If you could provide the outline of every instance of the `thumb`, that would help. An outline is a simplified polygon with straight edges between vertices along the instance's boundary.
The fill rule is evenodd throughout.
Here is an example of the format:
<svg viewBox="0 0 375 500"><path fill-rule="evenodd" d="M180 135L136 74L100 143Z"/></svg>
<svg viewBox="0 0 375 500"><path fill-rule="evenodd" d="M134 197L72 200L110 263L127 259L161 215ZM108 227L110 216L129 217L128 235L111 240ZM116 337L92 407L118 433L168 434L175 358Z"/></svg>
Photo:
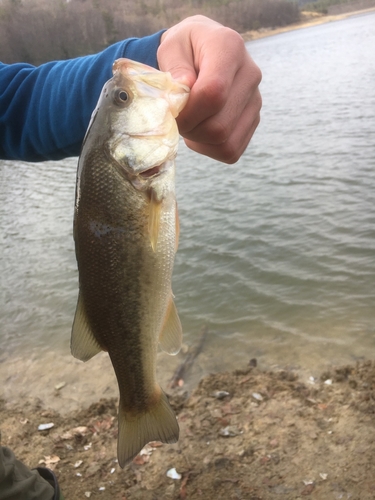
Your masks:
<svg viewBox="0 0 375 500"><path fill-rule="evenodd" d="M170 72L174 80L178 81L180 83L185 85L191 89L193 86L197 78L196 74L188 69L180 67L175 67L167 70L165 70Z"/></svg>
<svg viewBox="0 0 375 500"><path fill-rule="evenodd" d="M177 37L167 31L163 35L160 45L157 52L157 59L160 70L166 72L170 72L173 78L179 82L191 88L197 80L197 74L194 65L192 50L190 44L181 42Z"/></svg>

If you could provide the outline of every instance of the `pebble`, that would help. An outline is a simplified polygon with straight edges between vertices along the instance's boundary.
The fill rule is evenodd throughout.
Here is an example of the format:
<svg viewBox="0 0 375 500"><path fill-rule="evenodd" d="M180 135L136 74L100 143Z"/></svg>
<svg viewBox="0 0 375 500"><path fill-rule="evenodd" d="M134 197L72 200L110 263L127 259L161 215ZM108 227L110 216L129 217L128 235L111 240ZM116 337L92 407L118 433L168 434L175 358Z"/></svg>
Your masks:
<svg viewBox="0 0 375 500"><path fill-rule="evenodd" d="M66 383L67 382L62 382L60 383L55 385L55 390L61 390L64 386L65 388Z"/></svg>
<svg viewBox="0 0 375 500"><path fill-rule="evenodd" d="M168 470L166 474L169 478L177 480L180 480L182 476L177 472L175 468L172 468Z"/></svg>
<svg viewBox="0 0 375 500"><path fill-rule="evenodd" d="M234 426L227 426L227 427L220 429L219 434L224 437L232 437L237 436L243 433L243 431L241 431L237 428Z"/></svg>
<svg viewBox="0 0 375 500"><path fill-rule="evenodd" d="M38 430L41 431L51 429L53 426L54 428L54 423L50 422L52 423L41 424L38 426Z"/></svg>
<svg viewBox="0 0 375 500"><path fill-rule="evenodd" d="M230 393L226 391L221 391L217 390L219 391L214 391L212 394L213 397L220 400L225 398L226 397L230 395Z"/></svg>

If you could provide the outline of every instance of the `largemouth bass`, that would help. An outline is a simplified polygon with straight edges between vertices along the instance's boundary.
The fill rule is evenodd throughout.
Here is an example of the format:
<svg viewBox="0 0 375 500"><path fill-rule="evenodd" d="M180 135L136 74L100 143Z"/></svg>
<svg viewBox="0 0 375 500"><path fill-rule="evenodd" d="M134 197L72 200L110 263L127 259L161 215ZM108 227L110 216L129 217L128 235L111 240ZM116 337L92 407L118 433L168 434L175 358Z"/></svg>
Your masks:
<svg viewBox="0 0 375 500"><path fill-rule="evenodd" d="M102 350L108 351L118 382L120 395L119 408L118 460L121 468L138 454L146 443L157 440L167 443L177 442L179 435L178 423L166 397L156 380L156 359L158 344L169 354L176 354L181 347L182 327L173 300L171 281L174 258L178 242L178 218L175 194L175 160L179 136L175 119L188 100L189 88L171 79L171 75L127 59L119 59L113 65L113 76L104 86L87 131L78 164L74 221L74 236L79 275L79 297L72 330L71 347L72 354L85 362Z"/></svg>

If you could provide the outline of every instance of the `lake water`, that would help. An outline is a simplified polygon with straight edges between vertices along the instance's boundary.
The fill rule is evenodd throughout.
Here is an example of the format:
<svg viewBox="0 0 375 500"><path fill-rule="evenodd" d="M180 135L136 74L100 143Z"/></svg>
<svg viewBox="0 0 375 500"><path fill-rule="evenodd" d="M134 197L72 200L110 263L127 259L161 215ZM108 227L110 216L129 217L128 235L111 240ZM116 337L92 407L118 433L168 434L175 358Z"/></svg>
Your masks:
<svg viewBox="0 0 375 500"><path fill-rule="evenodd" d="M263 71L262 93L263 99L262 121L249 148L237 165L227 166L192 153L182 145L177 162L177 187L181 229L180 244L174 271L174 290L187 344L195 343L203 326L207 325L209 333L196 369L196 380L205 373L244 366L255 356L262 367L287 366L315 375L326 366L375 357L375 17L375 13L249 42L247 48ZM63 161L36 164L2 161L0 175L0 270L1 288L0 321L1 362L10 364L15 356L39 361L49 371L43 360L53 352L62 357L69 355L70 330L77 296L77 276L72 230L76 158Z"/></svg>

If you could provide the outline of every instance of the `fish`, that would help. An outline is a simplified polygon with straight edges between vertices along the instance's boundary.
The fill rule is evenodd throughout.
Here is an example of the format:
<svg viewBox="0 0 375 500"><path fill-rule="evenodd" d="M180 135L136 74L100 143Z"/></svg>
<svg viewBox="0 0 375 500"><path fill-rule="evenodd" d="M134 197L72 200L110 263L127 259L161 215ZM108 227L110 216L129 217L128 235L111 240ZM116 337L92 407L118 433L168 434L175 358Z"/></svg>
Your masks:
<svg viewBox="0 0 375 500"><path fill-rule="evenodd" d="M119 386L118 439L117 449L119 466L124 467L152 440L175 444L180 436L178 422L166 395L156 380L156 360L159 347L171 355L179 352L182 340L182 327L174 301L171 284L174 259L178 244L179 226L175 187L175 159L178 147L179 135L176 118L187 102L190 89L172 78L171 74L125 58L114 61L112 78L106 82L91 117L78 160L73 230L79 279L78 300L71 333L71 351L74 357L86 362L102 350L108 352Z"/></svg>

